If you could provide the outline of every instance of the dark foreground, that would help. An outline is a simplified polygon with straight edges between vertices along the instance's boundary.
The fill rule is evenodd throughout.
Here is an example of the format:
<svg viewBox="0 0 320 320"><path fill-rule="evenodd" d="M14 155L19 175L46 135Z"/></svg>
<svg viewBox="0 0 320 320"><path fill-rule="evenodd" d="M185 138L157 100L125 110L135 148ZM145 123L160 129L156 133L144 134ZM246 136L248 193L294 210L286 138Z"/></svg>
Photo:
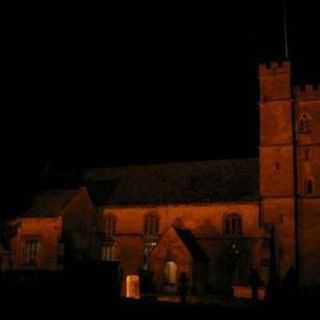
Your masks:
<svg viewBox="0 0 320 320"><path fill-rule="evenodd" d="M298 316L308 317L313 315L314 311L318 312L318 306L320 306L320 297L307 298L303 297L286 299L280 296L275 300L264 303L255 303L248 301L238 301L231 298L221 299L212 299L213 303L204 303L188 304L161 302L154 299L129 300L121 298L118 282L109 279L116 279L115 275L107 279L97 272L86 273L86 269L70 273L58 274L40 276L39 272L34 274L30 273L6 274L0 282L0 319L11 319L17 316L21 316L29 318L46 319L50 318L61 319L78 316L86 319L107 318L112 314L138 314L145 315L149 318L155 316L168 316L177 315L182 320L186 316L194 316L211 315L206 319L213 319L217 315L243 317L253 317L257 319L265 318L274 320L280 317L286 320L294 319ZM110 270L109 270L108 276L113 274Z"/></svg>
<svg viewBox="0 0 320 320"><path fill-rule="evenodd" d="M233 303L217 304L185 304L138 300L116 299L107 295L103 291L97 292L84 290L75 292L59 290L55 292L48 292L42 289L38 291L30 290L23 290L15 292L1 292L0 309L3 314L10 312L10 318L17 316L24 316L41 319L54 318L62 319L71 316L80 315L85 318L94 319L103 317L107 319L108 315L115 314L119 315L124 314L137 314L155 316L164 316L175 315L183 317L188 316L195 316L210 315L210 319L220 315L242 317L248 317L274 319L281 317L285 319L294 319L297 315L308 316L312 316L314 310L318 310L319 301L318 300L278 302L271 304L263 303L255 304L248 302L237 304Z"/></svg>

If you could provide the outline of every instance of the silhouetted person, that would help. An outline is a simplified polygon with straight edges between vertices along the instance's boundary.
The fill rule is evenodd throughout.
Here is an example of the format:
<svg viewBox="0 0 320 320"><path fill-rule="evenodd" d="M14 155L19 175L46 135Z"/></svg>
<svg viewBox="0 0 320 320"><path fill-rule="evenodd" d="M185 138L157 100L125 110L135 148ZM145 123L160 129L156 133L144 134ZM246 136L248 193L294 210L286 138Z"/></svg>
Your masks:
<svg viewBox="0 0 320 320"><path fill-rule="evenodd" d="M178 288L180 296L181 302L181 303L185 304L186 302L187 297L189 288L189 281L186 273L184 272L182 273L181 274L179 280Z"/></svg>
<svg viewBox="0 0 320 320"><path fill-rule="evenodd" d="M277 268L276 253L275 232L274 226L270 224L270 256L269 275L269 279L267 285L267 299L268 303L277 303L277 301L279 297L279 287L280 281Z"/></svg>
<svg viewBox="0 0 320 320"><path fill-rule="evenodd" d="M253 302L257 302L258 300L258 290L261 285L261 280L258 271L254 268L252 269L251 270L249 280L249 284L252 289L252 298Z"/></svg>
<svg viewBox="0 0 320 320"><path fill-rule="evenodd" d="M292 267L288 270L288 271L283 281L282 288L282 292L285 299L290 299L295 298L297 291L298 284L297 277L296 269Z"/></svg>

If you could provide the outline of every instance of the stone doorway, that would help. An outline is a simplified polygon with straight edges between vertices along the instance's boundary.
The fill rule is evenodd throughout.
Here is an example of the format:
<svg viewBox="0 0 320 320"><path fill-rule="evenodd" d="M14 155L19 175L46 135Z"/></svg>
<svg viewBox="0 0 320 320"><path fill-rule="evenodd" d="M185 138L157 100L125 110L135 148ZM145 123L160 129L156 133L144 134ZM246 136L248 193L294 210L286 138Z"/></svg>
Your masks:
<svg viewBox="0 0 320 320"><path fill-rule="evenodd" d="M173 261L167 261L164 267L164 291L167 292L177 292L177 278L178 268L177 264Z"/></svg>
<svg viewBox="0 0 320 320"><path fill-rule="evenodd" d="M130 299L140 299L140 279L138 275L128 275L126 278L126 297Z"/></svg>

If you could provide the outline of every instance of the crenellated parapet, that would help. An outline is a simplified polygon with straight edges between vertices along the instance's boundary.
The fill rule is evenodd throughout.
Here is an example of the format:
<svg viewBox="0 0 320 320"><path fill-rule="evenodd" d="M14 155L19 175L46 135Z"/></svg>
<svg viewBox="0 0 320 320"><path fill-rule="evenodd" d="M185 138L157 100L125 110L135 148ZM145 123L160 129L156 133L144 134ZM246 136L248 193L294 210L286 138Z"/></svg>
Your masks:
<svg viewBox="0 0 320 320"><path fill-rule="evenodd" d="M284 61L280 62L273 62L269 64L261 64L259 67L259 73L260 77L273 76L275 75L284 73L289 74L290 72L290 63L287 61Z"/></svg>
<svg viewBox="0 0 320 320"><path fill-rule="evenodd" d="M296 87L294 91L296 99L301 100L320 100L320 84L310 84L300 87Z"/></svg>
<svg viewBox="0 0 320 320"><path fill-rule="evenodd" d="M291 81L291 64L287 61L280 62L273 62L269 64L263 64L259 66L260 92L260 101L263 103L278 101L288 101L292 98Z"/></svg>

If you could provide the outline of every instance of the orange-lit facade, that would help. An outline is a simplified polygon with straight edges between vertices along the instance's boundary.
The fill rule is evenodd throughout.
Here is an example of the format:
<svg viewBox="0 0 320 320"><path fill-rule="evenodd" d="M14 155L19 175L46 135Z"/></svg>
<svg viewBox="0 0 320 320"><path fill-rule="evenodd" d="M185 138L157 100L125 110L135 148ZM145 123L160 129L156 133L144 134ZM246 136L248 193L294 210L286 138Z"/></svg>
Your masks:
<svg viewBox="0 0 320 320"><path fill-rule="evenodd" d="M31 209L27 211L25 215L12 221L11 224L17 226L15 236L11 239L9 259L6 264L8 269L21 270L32 270L36 269L53 271L62 269L65 262L65 256L74 261L81 260L88 257L92 257L91 249L92 237L92 220L94 208L86 188L82 188L78 190L57 191L45 192L39 195L35 200Z"/></svg>
<svg viewBox="0 0 320 320"><path fill-rule="evenodd" d="M301 285L308 286L319 284L320 278L320 257L319 252L320 240L319 236L320 228L320 93L320 87L309 85L303 88L291 89L291 68L289 63L284 63L280 65L274 63L270 67L260 66L260 120L260 182L261 212L265 223L270 223L274 226L277 247L276 254L279 273L282 279L291 265L297 265L300 276Z"/></svg>
<svg viewBox="0 0 320 320"><path fill-rule="evenodd" d="M33 268L56 270L63 267L63 256L72 256L76 259L90 258L108 261L118 261L122 271L123 293L135 296L141 295L136 285L142 272L148 271L152 272L153 288L158 293L177 292L179 276L185 272L195 293L227 291L234 286L249 286L250 271L256 268L265 286L268 282L271 264L275 262L277 274L283 280L291 267L298 267L301 285L308 287L320 284L320 95L320 88L309 86L302 89L292 89L290 63L285 63L260 66L260 159L212 161L187 165L183 164L90 170L86 176L87 188L83 188L51 211L49 215L40 211L46 207L45 200L32 215L20 218L18 231L12 242L11 264L14 269ZM270 226L274 231L273 238L275 242L274 259L271 259L271 240ZM133 283L132 288L127 283Z"/></svg>

